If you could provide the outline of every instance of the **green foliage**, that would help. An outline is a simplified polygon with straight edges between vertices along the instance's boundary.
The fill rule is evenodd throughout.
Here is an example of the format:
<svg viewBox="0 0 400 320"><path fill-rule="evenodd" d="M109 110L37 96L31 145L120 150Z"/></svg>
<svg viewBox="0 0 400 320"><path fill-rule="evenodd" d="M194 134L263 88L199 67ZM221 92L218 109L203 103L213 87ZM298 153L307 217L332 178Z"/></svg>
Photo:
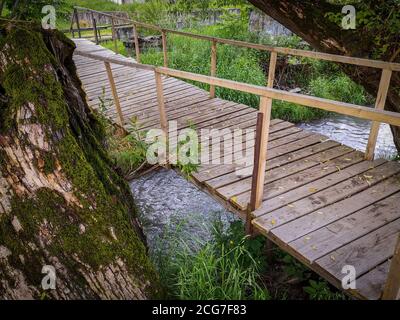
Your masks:
<svg viewBox="0 0 400 320"><path fill-rule="evenodd" d="M289 278L295 278L300 281L305 281L309 279L312 275L311 271L308 269L294 258L288 254L284 253L285 252L280 251L280 253L282 257L280 259L283 264L283 269L286 274Z"/></svg>
<svg viewBox="0 0 400 320"><path fill-rule="evenodd" d="M224 300L259 299L270 299L268 292L261 283L260 274L261 270L260 239L254 240L245 237L242 222L234 222L225 232L220 221L216 221L213 238L205 243L199 239L194 247L179 239L184 238L181 234L181 226L174 232L164 235L158 242L169 244L161 247L162 259L157 259L156 264L158 265L162 280L167 284L172 298L187 299L220 299Z"/></svg>
<svg viewBox="0 0 400 320"><path fill-rule="evenodd" d="M45 15L41 12L43 7L50 4L55 7L58 13L64 13L66 2L65 0L54 0L50 2L47 0L22 0L18 1L12 0L5 0L5 9L6 17L11 18L25 20L40 20Z"/></svg>
<svg viewBox="0 0 400 320"><path fill-rule="evenodd" d="M339 73L339 74L329 77L325 76L321 76L317 78L311 80L310 84L310 88L311 94L318 97L361 105L365 105L367 102L367 98L363 87L353 82L350 78L343 74Z"/></svg>
<svg viewBox="0 0 400 320"><path fill-rule="evenodd" d="M309 299L312 300L346 300L346 296L342 293L338 292L333 292L326 281L320 281L310 280L309 282L309 286L305 287L304 286L304 291L309 295Z"/></svg>
<svg viewBox="0 0 400 320"><path fill-rule="evenodd" d="M111 158L124 176L129 177L137 170L146 164L146 155L148 146L145 141L145 132L141 131L136 118L132 118L128 127L128 134L125 136L121 136L118 131L106 117L106 112L113 106L113 101L105 98L105 88L103 88L103 94L99 98L99 110L100 112L97 117L103 128L106 134L106 140L107 150Z"/></svg>

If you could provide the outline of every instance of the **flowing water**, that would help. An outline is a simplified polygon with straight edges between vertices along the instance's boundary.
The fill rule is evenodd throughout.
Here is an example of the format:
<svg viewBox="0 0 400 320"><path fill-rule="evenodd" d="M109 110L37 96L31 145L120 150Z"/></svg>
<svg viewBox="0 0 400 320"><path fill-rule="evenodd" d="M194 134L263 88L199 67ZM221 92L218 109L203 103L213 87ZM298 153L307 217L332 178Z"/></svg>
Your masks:
<svg viewBox="0 0 400 320"><path fill-rule="evenodd" d="M181 229L180 237L189 244L196 239L206 240L210 238L213 223L218 217L226 223L235 219L234 215L223 208L219 203L172 170L160 169L135 180L131 181L131 189L139 210L140 218L143 224L144 231L148 239L149 248L152 253L160 247L160 238L167 229L175 228L179 225ZM350 117L333 115L328 118L298 125L303 129L322 134L332 139L361 151L365 151L371 126L369 122ZM397 154L391 133L388 125L381 125L377 143L376 152L377 156L390 159Z"/></svg>
<svg viewBox="0 0 400 320"><path fill-rule="evenodd" d="M229 222L237 219L233 214L227 211L215 200L178 174L172 170L161 169L153 172L138 179L131 181L130 185L136 203L138 207L140 221L142 222L144 232L147 237L148 244L151 252L155 252L159 247L160 241L163 237L163 233L169 229L176 229L179 224L179 235L182 241L204 241L210 239L213 225L216 219L221 220L225 225Z"/></svg>
<svg viewBox="0 0 400 320"><path fill-rule="evenodd" d="M299 127L309 131L319 133L328 137L332 140L334 140L351 147L357 150L365 152L368 141L371 123L369 121L365 121L361 119L340 115L331 115L330 117L306 123L300 124ZM397 155L397 151L393 141L393 139L389 125L385 124L381 124L376 147L376 157L391 159Z"/></svg>

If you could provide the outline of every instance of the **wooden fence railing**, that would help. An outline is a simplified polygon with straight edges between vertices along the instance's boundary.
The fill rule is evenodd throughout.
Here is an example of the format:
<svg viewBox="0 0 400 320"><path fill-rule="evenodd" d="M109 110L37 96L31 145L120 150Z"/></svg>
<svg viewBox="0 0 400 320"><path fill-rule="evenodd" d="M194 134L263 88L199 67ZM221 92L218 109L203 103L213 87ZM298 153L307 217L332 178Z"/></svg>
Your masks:
<svg viewBox="0 0 400 320"><path fill-rule="evenodd" d="M79 51L75 54L102 61L106 64L106 68L110 82L120 123L125 123L119 105L119 100L113 79L110 63L153 71L155 75L157 94L161 124L161 128L168 133L168 119L165 109L165 103L161 75L175 77L198 82L210 85L210 97L215 97L215 88L216 86L261 96L256 136L255 153L250 209L255 210L261 205L264 186L264 182L269 126L270 126L271 110L273 100L280 100L360 118L372 121L371 129L365 157L368 160L373 160L374 152L380 123L385 123L396 126L400 126L400 114L384 110L393 71L400 71L400 64L381 61L349 57L303 50L267 46L234 40L211 37L163 28L124 18L116 17L121 22L128 23L133 28L137 63L123 61L119 59L107 58ZM275 70L278 54L284 54L368 67L382 69L381 78L375 108L357 105L305 95L274 89ZM227 44L271 52L268 80L266 87L237 82L217 77L217 44ZM211 76L202 75L168 68L167 33L176 34L204 40L211 42ZM159 31L162 36L164 67L158 67L141 64L138 31L139 27ZM393 286L388 286L387 292L393 292ZM90 10L85 8L75 7L76 10ZM94 34L97 34L96 27L94 22ZM396 271L400 256L396 260ZM79 21L72 19L77 21L79 31ZM116 28L114 22L112 28ZM392 275L391 279L397 277ZM387 293L386 298L391 295Z"/></svg>

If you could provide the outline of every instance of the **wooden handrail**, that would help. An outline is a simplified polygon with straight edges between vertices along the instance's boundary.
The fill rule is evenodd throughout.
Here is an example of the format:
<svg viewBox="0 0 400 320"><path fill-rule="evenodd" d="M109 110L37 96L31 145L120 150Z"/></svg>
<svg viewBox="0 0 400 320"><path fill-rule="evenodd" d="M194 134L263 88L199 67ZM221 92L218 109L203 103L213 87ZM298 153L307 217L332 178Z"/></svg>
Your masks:
<svg viewBox="0 0 400 320"><path fill-rule="evenodd" d="M236 40L222 38L196 34L172 29L164 28L152 24L144 23L131 19L120 17L110 14L86 8L75 6L76 9L89 11L131 23L137 26L157 31L161 33L163 32L175 34L208 41L248 48L279 53L282 54L311 58L328 61L349 64L368 67L382 69L386 69L394 71L400 71L400 64L398 63L376 60L338 55L306 50L270 46L266 45Z"/></svg>
<svg viewBox="0 0 400 320"><path fill-rule="evenodd" d="M222 87L269 98L276 100L280 100L295 103L306 106L356 117L367 120L385 123L396 126L400 126L400 113L375 109L368 107L321 98L299 94L271 88L244 83L203 75L163 67L159 67L120 60L115 58L105 57L80 51L78 50L74 54L92 59L115 64L157 72L165 75Z"/></svg>
<svg viewBox="0 0 400 320"><path fill-rule="evenodd" d="M363 106L310 96L260 86L237 82L230 80L201 75L183 71L161 67L157 67L156 70L165 75L199 82L211 85L213 85L266 97L272 99L295 103L306 106L356 117L367 120L381 122L396 126L400 126L400 113L382 110L378 110Z"/></svg>

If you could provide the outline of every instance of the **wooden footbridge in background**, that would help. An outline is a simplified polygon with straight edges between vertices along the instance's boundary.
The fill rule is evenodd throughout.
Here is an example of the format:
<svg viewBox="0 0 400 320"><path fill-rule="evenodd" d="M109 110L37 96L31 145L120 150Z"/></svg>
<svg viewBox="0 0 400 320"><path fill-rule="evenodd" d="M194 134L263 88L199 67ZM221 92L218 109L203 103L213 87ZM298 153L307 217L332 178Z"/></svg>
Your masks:
<svg viewBox="0 0 400 320"><path fill-rule="evenodd" d="M398 299L400 280L400 247L398 243L400 228L400 163L373 157L380 122L400 126L400 114L383 111L392 72L400 71L399 64L318 53L309 51L270 47L231 40L189 34L184 32L164 29L129 20L138 43L137 28L144 27L160 31L163 37L164 67L156 67L140 64L140 53L137 45L136 60L122 56L84 39L74 39L77 46L74 60L90 106L95 109L101 104L99 98L112 99L114 106L105 111L107 116L115 122L126 127L134 116L143 130L162 128L168 135L168 121L176 121L178 129L190 128L203 129L256 129L256 140L244 147L255 149L251 174L237 175L238 165L224 164L224 151L218 154L222 164L202 165L190 179L231 210L247 218L249 225L336 286L342 290L342 280L354 266L357 288L347 290L348 294L361 299ZM382 76L375 109L273 89L276 60L278 54L296 55L381 69ZM270 118L272 99L277 99L367 119L372 121L370 140L365 154L315 133L305 131L288 122ZM216 78L216 49L218 43L271 51L271 61L267 87L262 87ZM211 42L211 77L168 68L167 37L168 32L194 37ZM238 103L215 98L215 85L261 96L259 111ZM210 92L201 89L177 78L210 84Z"/></svg>

